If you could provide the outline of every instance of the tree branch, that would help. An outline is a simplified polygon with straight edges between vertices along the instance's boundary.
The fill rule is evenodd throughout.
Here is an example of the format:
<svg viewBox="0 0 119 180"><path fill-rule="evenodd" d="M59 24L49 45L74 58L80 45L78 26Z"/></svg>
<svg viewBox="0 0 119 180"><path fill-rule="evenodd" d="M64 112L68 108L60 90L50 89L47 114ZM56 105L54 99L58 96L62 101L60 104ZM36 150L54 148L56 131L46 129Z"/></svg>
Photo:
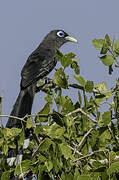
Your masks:
<svg viewBox="0 0 119 180"><path fill-rule="evenodd" d="M54 82L53 80L47 83L45 83L41 86L36 86L36 93L37 93L42 90L43 91L44 91L48 88L55 88L57 86ZM93 88L93 93L97 93L98 94L103 95L109 92L114 92L115 90L115 88L112 88L108 90L102 91L97 90L99 89ZM79 89L83 91L86 89L84 87L80 85L75 83L70 83L69 81L68 86L69 87L73 87L71 88Z"/></svg>
<svg viewBox="0 0 119 180"><path fill-rule="evenodd" d="M27 122L23 119L25 118L20 118L15 116L7 115L0 115L0 117L5 117L17 119L21 121Z"/></svg>
<svg viewBox="0 0 119 180"><path fill-rule="evenodd" d="M94 151L94 152L92 152L84 156L81 157L77 159L74 162L78 162L78 161L81 161L83 159L87 158L97 153L100 153L100 152L105 152L106 150L98 150L98 151ZM106 165L109 164L109 160L108 159L103 159L103 160L95 160L95 159L90 159L90 161L88 162L92 163L96 161L100 162L102 165ZM113 161L119 161L119 156L115 156L115 157ZM108 150L107 151L108 151Z"/></svg>
<svg viewBox="0 0 119 180"><path fill-rule="evenodd" d="M88 132L87 130L87 132L83 137L80 142L76 147L76 150L81 146L86 138L91 132L93 130L94 130L95 125L94 127L90 128Z"/></svg>
<svg viewBox="0 0 119 180"><path fill-rule="evenodd" d="M80 108L77 109L67 114L66 116L69 116L74 114L80 112L87 117L92 121L95 123L96 123L98 122L94 119L87 113Z"/></svg>

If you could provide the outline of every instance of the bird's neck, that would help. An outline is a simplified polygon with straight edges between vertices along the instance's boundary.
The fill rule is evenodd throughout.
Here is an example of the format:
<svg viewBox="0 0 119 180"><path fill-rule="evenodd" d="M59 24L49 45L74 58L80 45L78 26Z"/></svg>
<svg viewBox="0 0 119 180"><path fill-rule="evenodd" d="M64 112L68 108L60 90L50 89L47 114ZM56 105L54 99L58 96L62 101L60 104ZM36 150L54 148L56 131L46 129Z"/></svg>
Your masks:
<svg viewBox="0 0 119 180"><path fill-rule="evenodd" d="M56 40L46 40L48 41L44 40L40 45L39 48L43 48L41 47L48 49L56 50L56 49L60 48L60 47L57 42Z"/></svg>

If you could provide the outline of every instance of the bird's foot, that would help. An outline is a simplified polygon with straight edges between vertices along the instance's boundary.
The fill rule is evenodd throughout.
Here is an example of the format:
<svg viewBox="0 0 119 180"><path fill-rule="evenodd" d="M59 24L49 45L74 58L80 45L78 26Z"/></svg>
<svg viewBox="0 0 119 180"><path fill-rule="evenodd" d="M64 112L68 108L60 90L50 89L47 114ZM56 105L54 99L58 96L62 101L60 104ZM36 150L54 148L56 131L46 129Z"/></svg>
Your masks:
<svg viewBox="0 0 119 180"><path fill-rule="evenodd" d="M49 78L50 77L45 77L44 80L45 80L45 84L51 84L52 83L53 84L54 83L53 79Z"/></svg>

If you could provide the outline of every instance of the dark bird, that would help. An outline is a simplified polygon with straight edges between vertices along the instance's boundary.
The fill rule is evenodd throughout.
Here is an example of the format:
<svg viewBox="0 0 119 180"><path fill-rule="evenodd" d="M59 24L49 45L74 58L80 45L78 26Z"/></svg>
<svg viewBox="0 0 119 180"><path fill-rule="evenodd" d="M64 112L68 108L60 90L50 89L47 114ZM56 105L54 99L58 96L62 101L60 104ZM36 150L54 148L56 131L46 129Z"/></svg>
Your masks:
<svg viewBox="0 0 119 180"><path fill-rule="evenodd" d="M33 101L35 94L35 90L38 79L39 80L43 78L49 74L57 64L56 57L57 48L58 50L64 43L69 42L76 42L78 41L74 38L70 36L65 32L62 30L54 30L47 34L47 35L43 40L36 50L32 52L30 56L28 58L21 72L20 92L11 112L10 116L13 116L23 118L26 114L30 115L31 113ZM22 128L26 124L17 119L13 118L10 117L6 125L7 128L13 128L11 127ZM9 158L14 156L15 157L18 153L19 152L13 152L15 153L9 151L8 154L8 161L10 165L13 165L14 160L16 164L18 162L13 158L12 162L11 163Z"/></svg>

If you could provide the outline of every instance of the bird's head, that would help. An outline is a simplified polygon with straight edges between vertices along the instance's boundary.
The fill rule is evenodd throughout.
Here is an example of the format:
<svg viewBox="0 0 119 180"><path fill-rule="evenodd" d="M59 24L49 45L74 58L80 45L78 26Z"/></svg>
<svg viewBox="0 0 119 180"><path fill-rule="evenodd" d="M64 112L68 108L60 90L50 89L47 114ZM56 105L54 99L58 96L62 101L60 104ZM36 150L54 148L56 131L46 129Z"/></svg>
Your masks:
<svg viewBox="0 0 119 180"><path fill-rule="evenodd" d="M57 47L55 48L60 48L64 43L69 42L73 42L77 43L77 40L73 37L67 34L65 31L61 30L54 30L49 33L47 35L44 39L44 42L46 42L55 46Z"/></svg>

